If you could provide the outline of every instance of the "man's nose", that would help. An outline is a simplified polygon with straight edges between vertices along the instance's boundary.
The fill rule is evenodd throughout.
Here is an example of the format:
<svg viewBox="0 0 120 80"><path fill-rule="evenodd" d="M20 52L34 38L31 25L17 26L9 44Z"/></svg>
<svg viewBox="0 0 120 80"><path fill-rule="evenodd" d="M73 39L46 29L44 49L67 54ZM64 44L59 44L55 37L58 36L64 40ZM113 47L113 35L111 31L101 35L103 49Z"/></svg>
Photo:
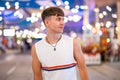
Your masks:
<svg viewBox="0 0 120 80"><path fill-rule="evenodd" d="M63 25L65 24L63 19L62 21L61 19L60 24Z"/></svg>

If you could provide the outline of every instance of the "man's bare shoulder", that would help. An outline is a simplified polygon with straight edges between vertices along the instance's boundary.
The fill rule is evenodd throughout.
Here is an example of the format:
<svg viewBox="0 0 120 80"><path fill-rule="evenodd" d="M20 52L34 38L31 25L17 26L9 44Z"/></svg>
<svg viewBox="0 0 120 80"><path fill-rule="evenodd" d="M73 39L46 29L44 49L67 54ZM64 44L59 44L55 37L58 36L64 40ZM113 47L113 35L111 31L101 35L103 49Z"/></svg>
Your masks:
<svg viewBox="0 0 120 80"><path fill-rule="evenodd" d="M34 63L39 64L39 61L36 50L36 48L35 44L33 44L31 49L32 61ZM37 61L38 63L36 63Z"/></svg>
<svg viewBox="0 0 120 80"><path fill-rule="evenodd" d="M35 44L33 44L31 49L31 53L33 57L36 53Z"/></svg>
<svg viewBox="0 0 120 80"><path fill-rule="evenodd" d="M80 40L78 38L74 38L73 41L74 45L79 45L80 47Z"/></svg>
<svg viewBox="0 0 120 80"><path fill-rule="evenodd" d="M73 41L74 48L75 54L83 54L81 47L80 40L81 39L74 38Z"/></svg>

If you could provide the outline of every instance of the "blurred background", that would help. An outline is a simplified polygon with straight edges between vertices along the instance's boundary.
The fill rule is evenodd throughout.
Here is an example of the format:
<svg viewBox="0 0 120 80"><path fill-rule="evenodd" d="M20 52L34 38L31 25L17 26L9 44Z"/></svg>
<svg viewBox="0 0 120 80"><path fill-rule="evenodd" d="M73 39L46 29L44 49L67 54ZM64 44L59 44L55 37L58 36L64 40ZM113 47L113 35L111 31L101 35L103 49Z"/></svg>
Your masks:
<svg viewBox="0 0 120 80"><path fill-rule="evenodd" d="M65 26L63 34L70 36L74 38L78 38L83 51L87 66L90 80L120 80L120 75L119 77L120 71L120 18L120 0L0 0L0 80L33 80L31 64L31 52L30 54L31 47L34 43L40 40L44 37L46 36L46 29L42 21L41 16L41 12L46 8L52 6L58 6L63 9L63 10L65 14Z"/></svg>

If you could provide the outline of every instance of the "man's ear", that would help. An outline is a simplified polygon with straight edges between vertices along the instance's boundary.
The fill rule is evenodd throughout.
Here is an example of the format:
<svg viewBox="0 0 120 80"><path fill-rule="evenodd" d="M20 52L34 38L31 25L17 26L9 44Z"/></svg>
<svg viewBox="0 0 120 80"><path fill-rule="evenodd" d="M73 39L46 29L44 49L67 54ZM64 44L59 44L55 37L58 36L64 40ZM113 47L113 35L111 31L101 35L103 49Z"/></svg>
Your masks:
<svg viewBox="0 0 120 80"><path fill-rule="evenodd" d="M43 21L45 22L43 23L47 26L49 22L48 21L50 20L46 19Z"/></svg>

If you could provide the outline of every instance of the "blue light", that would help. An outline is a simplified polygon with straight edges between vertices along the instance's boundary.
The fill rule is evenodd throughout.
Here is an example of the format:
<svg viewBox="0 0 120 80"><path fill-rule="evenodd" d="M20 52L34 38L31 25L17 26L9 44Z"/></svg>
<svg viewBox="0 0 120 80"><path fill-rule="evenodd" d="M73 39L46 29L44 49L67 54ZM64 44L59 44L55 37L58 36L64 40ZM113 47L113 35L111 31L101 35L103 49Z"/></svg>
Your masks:
<svg viewBox="0 0 120 80"><path fill-rule="evenodd" d="M115 27L115 25L116 24L112 23L112 27Z"/></svg>

